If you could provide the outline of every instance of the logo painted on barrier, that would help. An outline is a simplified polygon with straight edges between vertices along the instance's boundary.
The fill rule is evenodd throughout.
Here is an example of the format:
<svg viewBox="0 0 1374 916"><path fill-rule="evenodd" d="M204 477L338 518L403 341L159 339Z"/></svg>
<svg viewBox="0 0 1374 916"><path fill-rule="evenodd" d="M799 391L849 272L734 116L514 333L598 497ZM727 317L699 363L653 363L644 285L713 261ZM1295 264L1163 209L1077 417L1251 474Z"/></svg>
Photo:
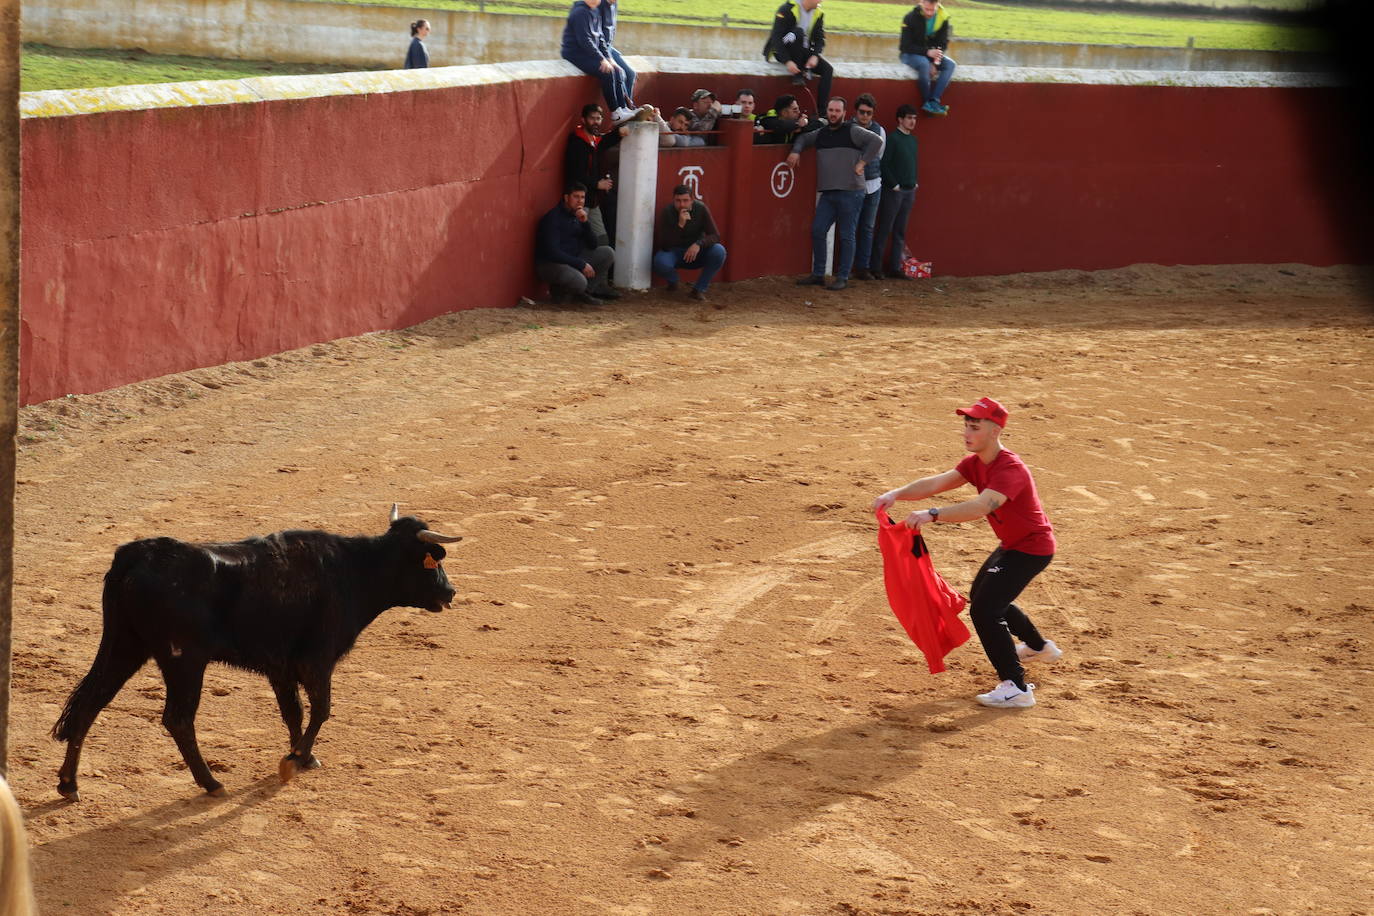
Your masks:
<svg viewBox="0 0 1374 916"><path fill-rule="evenodd" d="M795 174L791 167L782 161L773 169L770 181L771 190L775 197L784 198L790 195L795 183Z"/></svg>
<svg viewBox="0 0 1374 916"><path fill-rule="evenodd" d="M696 165L688 165L679 169L680 183L688 187L696 199L704 199L704 195L700 189L700 180L704 175L704 168Z"/></svg>

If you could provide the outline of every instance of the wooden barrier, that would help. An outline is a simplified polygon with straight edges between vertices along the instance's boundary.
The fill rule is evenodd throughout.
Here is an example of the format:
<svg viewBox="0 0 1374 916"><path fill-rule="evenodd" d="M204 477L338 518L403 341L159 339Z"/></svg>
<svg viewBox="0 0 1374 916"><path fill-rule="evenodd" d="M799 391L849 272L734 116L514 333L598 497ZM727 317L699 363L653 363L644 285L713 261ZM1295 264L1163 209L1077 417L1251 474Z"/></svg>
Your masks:
<svg viewBox="0 0 1374 916"><path fill-rule="evenodd" d="M404 327L458 308L509 306L538 291L531 268L534 223L558 198L565 138L582 104L600 99L596 83L561 62L330 77L288 78L65 95L27 94L22 132L21 402L29 403L386 328ZM1342 146L1331 130L1335 89L1273 86L1102 84L996 80L971 72L945 95L953 115L919 122L920 182L908 243L941 274L967 275L1152 263L1302 262L1319 265L1359 261L1335 228L1330 211L1360 164L1323 154ZM675 183L693 174L723 230L730 257L723 280L807 270L815 169L808 155L784 195L777 169L785 148L737 144L662 152L659 206ZM705 85L727 98L744 84L756 89L761 111L792 86L776 67L700 61L687 73L680 61L631 58L641 75L637 96L671 108ZM916 91L904 68L857 64L835 80L840 95L873 92L884 124ZM222 103L174 104L195 95Z"/></svg>

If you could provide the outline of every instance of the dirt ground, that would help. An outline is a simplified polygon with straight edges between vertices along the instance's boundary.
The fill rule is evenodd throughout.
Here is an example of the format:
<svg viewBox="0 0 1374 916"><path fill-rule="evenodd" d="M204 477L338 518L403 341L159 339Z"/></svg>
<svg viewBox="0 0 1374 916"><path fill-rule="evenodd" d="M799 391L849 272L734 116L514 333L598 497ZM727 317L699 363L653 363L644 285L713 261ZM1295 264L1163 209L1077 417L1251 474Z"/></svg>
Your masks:
<svg viewBox="0 0 1374 916"><path fill-rule="evenodd" d="M840 294L799 290L784 278L717 288L717 310L655 292L588 313L534 308L459 312L402 332L375 334L24 409L20 454L11 775L30 827L44 913L375 914L1365 914L1374 912L1374 663L1374 513L1374 317L1351 270L1292 267L1138 268L862 286ZM99 636L99 585L116 544L150 535L229 540L296 526L380 534L391 502L464 539L446 563L460 598L442 615L398 608L380 617L336 671L334 713L316 747L324 766L282 787L275 772L287 740L266 681L222 666L210 670L198 723L202 746L230 793L215 800L198 791L160 724L162 684L152 665L137 674L93 728L82 763L82 802L67 805L54 792L62 748L46 736L66 695L89 666ZM950 654L950 671L932 676L886 606L870 502L882 490L952 466L963 456L957 407L987 394L1012 408L1005 442L1034 469L1061 551L1022 602L1066 656L1033 672L1039 704L1029 711L986 710L971 699L995 681L976 639ZM935 565L961 591L995 541L983 522L928 531Z"/></svg>

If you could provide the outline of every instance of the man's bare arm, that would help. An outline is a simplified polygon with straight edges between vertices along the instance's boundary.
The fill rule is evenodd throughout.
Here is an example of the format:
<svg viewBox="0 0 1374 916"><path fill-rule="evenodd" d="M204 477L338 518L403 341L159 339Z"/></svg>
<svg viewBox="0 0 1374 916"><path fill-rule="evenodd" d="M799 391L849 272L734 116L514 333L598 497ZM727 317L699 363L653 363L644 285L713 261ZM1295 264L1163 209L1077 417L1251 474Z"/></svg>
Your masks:
<svg viewBox="0 0 1374 916"><path fill-rule="evenodd" d="M887 492L876 498L873 504L874 511L890 507L896 500L914 500L923 499L962 486L967 482L957 470L952 469L943 473L922 478L911 482L902 487Z"/></svg>

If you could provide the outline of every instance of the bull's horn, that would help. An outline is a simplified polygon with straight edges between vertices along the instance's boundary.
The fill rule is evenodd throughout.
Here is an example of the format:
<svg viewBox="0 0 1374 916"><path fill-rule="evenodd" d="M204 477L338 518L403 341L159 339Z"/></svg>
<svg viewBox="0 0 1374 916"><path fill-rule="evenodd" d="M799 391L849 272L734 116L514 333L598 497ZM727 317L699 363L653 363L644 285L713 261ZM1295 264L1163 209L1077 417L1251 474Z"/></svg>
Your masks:
<svg viewBox="0 0 1374 916"><path fill-rule="evenodd" d="M397 521L399 517L399 504L393 502L390 512L389 522L393 523Z"/></svg>
<svg viewBox="0 0 1374 916"><path fill-rule="evenodd" d="M422 541L427 543L440 544L453 543L463 540L462 536L444 535L428 529L417 531L417 538Z"/></svg>

